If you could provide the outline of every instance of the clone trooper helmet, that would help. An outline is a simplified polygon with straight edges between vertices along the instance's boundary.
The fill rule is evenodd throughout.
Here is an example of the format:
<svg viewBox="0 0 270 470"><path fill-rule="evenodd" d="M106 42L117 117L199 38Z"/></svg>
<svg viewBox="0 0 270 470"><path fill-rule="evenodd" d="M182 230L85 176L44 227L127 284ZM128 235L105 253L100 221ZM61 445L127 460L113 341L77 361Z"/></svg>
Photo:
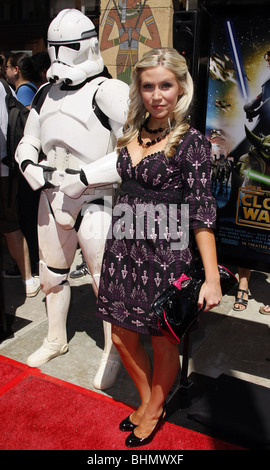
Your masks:
<svg viewBox="0 0 270 470"><path fill-rule="evenodd" d="M96 30L91 20L81 12L75 9L63 9L51 23L48 29L48 51L51 62L51 66L47 73L47 77L50 82L58 84L62 82L72 86L78 85L83 82L88 78L98 74L104 69L104 63L100 53Z"/></svg>

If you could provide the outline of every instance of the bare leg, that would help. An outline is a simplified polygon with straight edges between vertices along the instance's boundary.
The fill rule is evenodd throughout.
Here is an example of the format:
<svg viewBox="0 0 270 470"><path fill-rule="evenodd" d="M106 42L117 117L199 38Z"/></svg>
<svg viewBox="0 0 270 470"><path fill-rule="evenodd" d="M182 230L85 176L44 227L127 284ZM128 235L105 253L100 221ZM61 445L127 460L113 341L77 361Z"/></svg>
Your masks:
<svg viewBox="0 0 270 470"><path fill-rule="evenodd" d="M149 436L155 427L159 418L161 416L165 401L178 373L180 364L178 346L171 343L164 337L151 336L154 356L154 362L152 382L151 395L149 402L138 427L134 431L135 436L142 438Z"/></svg>
<svg viewBox="0 0 270 470"><path fill-rule="evenodd" d="M4 234L6 239L9 252L11 256L16 262L21 274L24 281L31 279L32 276L31 271L31 266L29 252L27 242L20 229L16 231Z"/></svg>
<svg viewBox="0 0 270 470"><path fill-rule="evenodd" d="M140 406L132 415L132 420L133 424L139 424L140 421L151 397L151 368L149 358L139 339L139 335L136 333L129 330L112 325L112 340L118 351L122 360L124 366L135 384L140 396L141 402Z"/></svg>
<svg viewBox="0 0 270 470"><path fill-rule="evenodd" d="M244 302L240 303L237 302L237 298L234 304L234 310L239 311L245 310L247 306L248 296L249 282L251 271L250 269L242 268L238 268L239 278L239 283L238 288L237 297L242 298ZM243 291L247 291L248 292L243 292Z"/></svg>
<svg viewBox="0 0 270 470"><path fill-rule="evenodd" d="M4 234L6 239L9 252L12 257L15 261L18 267L22 277L25 287L26 297L35 297L38 293L40 289L40 284L39 279L32 277L31 268L31 264L28 246L27 242L22 232L18 229L16 231Z"/></svg>

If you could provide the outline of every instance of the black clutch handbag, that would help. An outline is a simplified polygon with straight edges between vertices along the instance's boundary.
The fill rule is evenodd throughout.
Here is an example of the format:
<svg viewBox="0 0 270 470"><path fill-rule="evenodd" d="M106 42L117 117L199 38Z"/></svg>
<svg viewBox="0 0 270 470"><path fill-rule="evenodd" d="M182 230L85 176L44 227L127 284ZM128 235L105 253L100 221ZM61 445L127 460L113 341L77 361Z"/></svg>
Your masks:
<svg viewBox="0 0 270 470"><path fill-rule="evenodd" d="M152 307L159 323L159 327L164 335L174 344L178 344L187 331L198 318L199 314L204 309L199 309L197 304L200 290L205 278L204 269L202 265L195 267L185 274L182 274L180 278L172 284L153 302ZM234 274L224 267L219 265L220 282L223 296L233 287L239 282Z"/></svg>

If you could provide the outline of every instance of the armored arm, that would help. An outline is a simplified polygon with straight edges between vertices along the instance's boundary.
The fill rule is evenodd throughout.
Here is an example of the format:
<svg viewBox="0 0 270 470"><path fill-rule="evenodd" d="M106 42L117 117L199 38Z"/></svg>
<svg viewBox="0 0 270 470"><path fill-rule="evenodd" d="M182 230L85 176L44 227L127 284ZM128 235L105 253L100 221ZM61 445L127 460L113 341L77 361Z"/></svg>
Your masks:
<svg viewBox="0 0 270 470"><path fill-rule="evenodd" d="M117 155L116 151L112 151L100 158L86 165L82 165L80 172L71 172L67 170L65 177L60 187L61 190L70 197L75 198L79 197L87 187L94 187L102 185L114 183L119 180L119 175L116 169L116 165ZM123 126L127 118L129 91L129 86L120 80L114 79L107 79L99 87L95 97L97 106L108 119L109 124L111 131L110 143L109 147L113 148L118 138L122 134ZM95 149L89 149L90 152Z"/></svg>
<svg viewBox="0 0 270 470"><path fill-rule="evenodd" d="M123 126L127 118L129 95L129 86L125 83L117 79L108 79L101 84L96 95L96 103L104 114L108 117L111 130L111 137L115 142L121 135L123 131ZM89 186L100 184L113 183L117 182L119 178L116 168L117 153L114 151L110 153L86 166L82 167Z"/></svg>
<svg viewBox="0 0 270 470"><path fill-rule="evenodd" d="M41 148L40 133L39 117L35 110L32 109L29 114L25 127L24 131L24 135L19 144L16 151L16 159L20 167L25 160L29 160L34 163L38 163L38 158L39 152Z"/></svg>
<svg viewBox="0 0 270 470"><path fill-rule="evenodd" d="M24 135L16 149L15 158L18 163L21 172L26 179L33 190L51 186L46 177L46 172L52 173L55 169L38 164L39 153L41 149L39 116L35 110L31 108L24 130Z"/></svg>
<svg viewBox="0 0 270 470"><path fill-rule="evenodd" d="M95 186L105 184L116 183L119 179L119 175L116 169L117 154L115 150L114 152L110 153L99 159L89 165L81 167L87 182L88 187Z"/></svg>

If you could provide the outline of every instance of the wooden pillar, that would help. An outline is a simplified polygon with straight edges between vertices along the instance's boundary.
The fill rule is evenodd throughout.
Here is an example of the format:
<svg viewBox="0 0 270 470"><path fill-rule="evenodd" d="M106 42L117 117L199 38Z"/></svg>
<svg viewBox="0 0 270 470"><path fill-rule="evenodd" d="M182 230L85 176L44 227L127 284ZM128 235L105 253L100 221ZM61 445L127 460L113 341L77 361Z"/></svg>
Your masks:
<svg viewBox="0 0 270 470"><path fill-rule="evenodd" d="M81 10L82 5L82 1L80 0L74 0L74 8L79 9L77 10Z"/></svg>

